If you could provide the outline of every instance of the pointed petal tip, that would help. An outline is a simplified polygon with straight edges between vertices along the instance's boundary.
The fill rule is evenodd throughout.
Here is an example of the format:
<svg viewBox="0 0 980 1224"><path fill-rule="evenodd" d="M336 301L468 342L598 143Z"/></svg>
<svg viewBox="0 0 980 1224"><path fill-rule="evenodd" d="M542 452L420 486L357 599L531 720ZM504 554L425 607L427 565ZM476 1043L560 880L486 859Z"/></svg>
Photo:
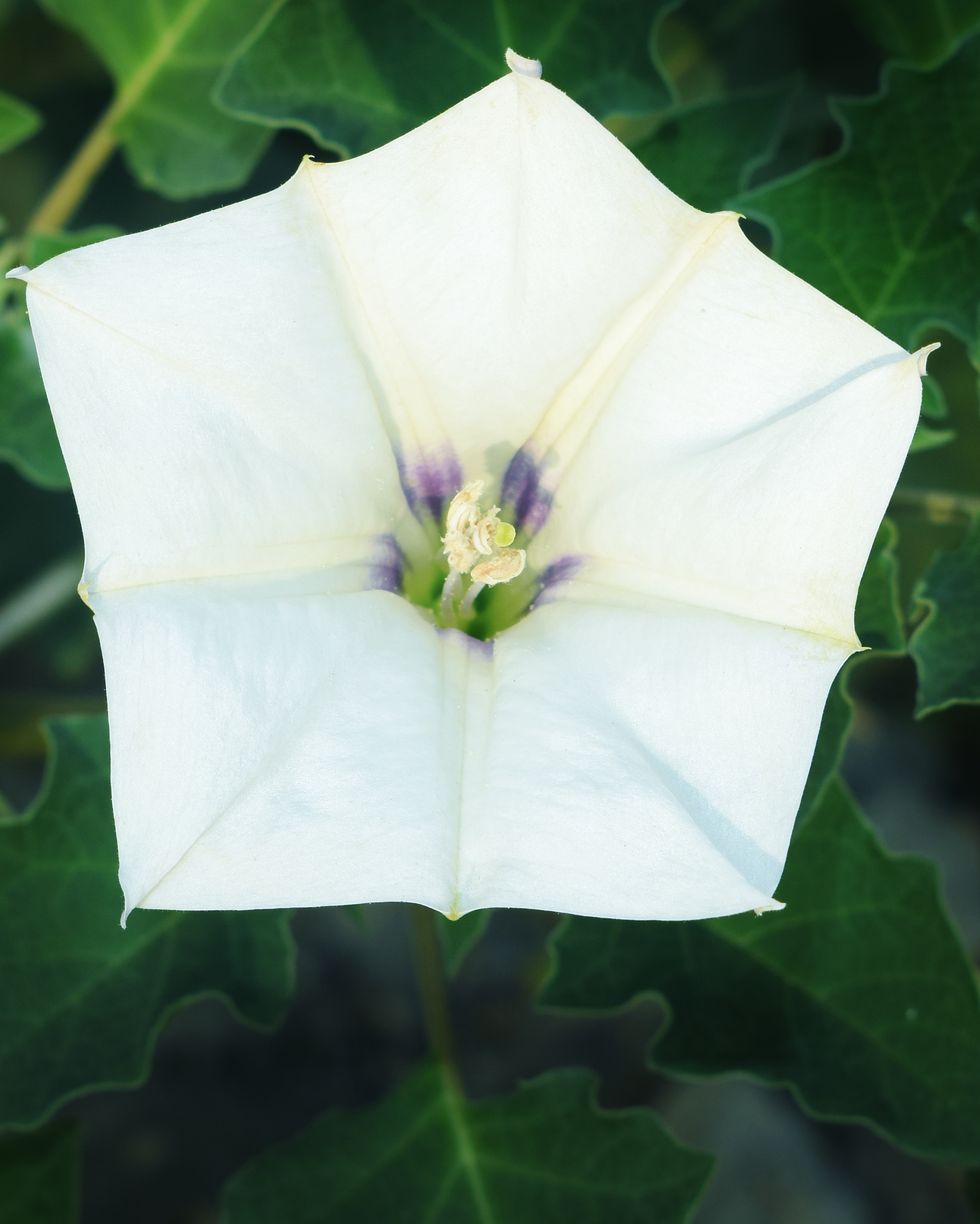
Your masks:
<svg viewBox="0 0 980 1224"><path fill-rule="evenodd" d="M27 277L30 273L30 268L25 265L21 265L6 272L5 279L21 280L26 281Z"/></svg>
<svg viewBox="0 0 980 1224"><path fill-rule="evenodd" d="M543 68L541 61L521 56L509 47L505 53L505 61L509 69L517 75L536 79L541 79Z"/></svg>
<svg viewBox="0 0 980 1224"><path fill-rule="evenodd" d="M930 355L941 347L940 342L933 342L933 343L923 346L911 355L916 363L920 376L925 376L927 372L927 363Z"/></svg>
<svg viewBox="0 0 980 1224"><path fill-rule="evenodd" d="M759 918L766 913L779 911L785 909L785 904L772 897L768 902L753 909L753 913Z"/></svg>
<svg viewBox="0 0 980 1224"><path fill-rule="evenodd" d="M132 890L127 887L123 883L120 875L120 889L123 895L123 908L120 916L119 925L122 930L126 930L129 918L136 908L138 908L143 898L138 897L134 898Z"/></svg>

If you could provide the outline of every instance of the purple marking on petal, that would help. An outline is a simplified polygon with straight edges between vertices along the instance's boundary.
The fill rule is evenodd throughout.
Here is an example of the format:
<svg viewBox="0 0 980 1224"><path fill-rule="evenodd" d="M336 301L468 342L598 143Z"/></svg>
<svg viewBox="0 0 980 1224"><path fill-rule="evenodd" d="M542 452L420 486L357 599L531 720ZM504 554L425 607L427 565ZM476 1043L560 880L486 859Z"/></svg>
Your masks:
<svg viewBox="0 0 980 1224"><path fill-rule="evenodd" d="M522 448L514 454L505 471L501 486L501 499L506 509L513 507L514 525L532 535L539 531L548 518L553 500L553 495L543 487L540 467L526 448Z"/></svg>
<svg viewBox="0 0 980 1224"><path fill-rule="evenodd" d="M393 535L387 534L378 537L378 550L370 569L370 588L395 593L401 593L406 558Z"/></svg>
<svg viewBox="0 0 980 1224"><path fill-rule="evenodd" d="M494 643L493 639L482 640L471 636L454 627L436 627L437 635L455 635L462 641L466 648L471 650L481 657L491 660L494 652Z"/></svg>
<svg viewBox="0 0 980 1224"><path fill-rule="evenodd" d="M561 583L569 580L577 574L584 564L584 557L574 554L566 554L559 557L548 565L541 573L539 580L541 590L545 591Z"/></svg>
<svg viewBox="0 0 980 1224"><path fill-rule="evenodd" d="M438 522L442 519L447 502L459 491L463 484L463 475L461 466L455 452L448 448L440 454L420 454L408 462L399 455L397 461L399 475L404 495L411 511L417 518L422 509Z"/></svg>

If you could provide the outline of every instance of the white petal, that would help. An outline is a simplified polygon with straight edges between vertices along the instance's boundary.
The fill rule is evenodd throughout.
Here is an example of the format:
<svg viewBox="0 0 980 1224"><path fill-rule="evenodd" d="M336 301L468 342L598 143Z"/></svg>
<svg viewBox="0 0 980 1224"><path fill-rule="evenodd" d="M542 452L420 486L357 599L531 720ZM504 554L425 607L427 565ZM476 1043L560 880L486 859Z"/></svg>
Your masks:
<svg viewBox="0 0 980 1224"><path fill-rule="evenodd" d="M357 291L366 350L374 354L394 415L403 422L402 434L437 452L444 444L457 449L468 476L497 475L548 405L633 300L665 275L714 220L682 203L648 173L609 132L548 83L514 72L381 150L346 162L312 168L313 178Z"/></svg>
<svg viewBox="0 0 980 1224"><path fill-rule="evenodd" d="M768 907L780 876L829 684L849 651L812 635L652 599L637 607L612 608L569 599L540 608L496 642L494 694L482 770L468 779L470 802L463 807L460 909L508 905L635 919L685 919ZM470 734L481 737L479 720Z"/></svg>
<svg viewBox="0 0 980 1224"><path fill-rule="evenodd" d="M808 635L667 603L609 609L569 600L544 607L488 649L456 633L438 633L406 602L383 592L344 593L344 573L160 586L96 594L94 603L106 664L112 738L112 783L126 908L231 909L412 899L453 915L485 906L519 906L634 918L695 918L767 906L779 877L827 686L846 652Z"/></svg>
<svg viewBox="0 0 980 1224"><path fill-rule="evenodd" d="M403 599L377 591L342 594L343 575L326 574L305 578L281 577L135 589L97 595L93 602L106 665L112 748L112 786L126 908L235 909L405 899L449 910L456 850L457 776L445 767L442 661L446 643Z"/></svg>
<svg viewBox="0 0 980 1224"><path fill-rule="evenodd" d="M348 331L344 301L318 207L303 170L279 191L174 225L67 253L28 275L28 302L43 373L82 519L86 542L88 584L106 589L135 583L306 568L371 556L377 534L390 531L405 511L392 453L362 357Z"/></svg>
<svg viewBox="0 0 980 1224"><path fill-rule="evenodd" d="M853 610L857 588L875 533L899 474L917 420L921 393L918 360L756 251L733 223L722 223L707 252L696 253L681 275L636 309L615 352L605 353L592 393L574 397L539 430L534 446L545 459L544 480L556 489L554 508L531 556L538 564L569 551L586 557L585 579L612 589L627 588L796 627L854 643Z"/></svg>
<svg viewBox="0 0 980 1224"><path fill-rule="evenodd" d="M861 569L914 425L919 393L916 360L751 250L730 215L704 216L675 199L598 125L548 84L514 73L377 154L336 166L306 167L281 191L179 225L64 255L26 278L41 361L85 526L88 582L106 657L113 753L113 789L127 907L228 908L411 899L454 913L486 905L520 905L635 918L696 917L770 907L830 680L854 644L851 611ZM403 601L366 587L384 533L410 526L396 463L436 464L450 496L466 476L499 475L511 452L525 442L556 501L530 559L542 566L570 553L584 561L579 575L489 650L434 628Z"/></svg>

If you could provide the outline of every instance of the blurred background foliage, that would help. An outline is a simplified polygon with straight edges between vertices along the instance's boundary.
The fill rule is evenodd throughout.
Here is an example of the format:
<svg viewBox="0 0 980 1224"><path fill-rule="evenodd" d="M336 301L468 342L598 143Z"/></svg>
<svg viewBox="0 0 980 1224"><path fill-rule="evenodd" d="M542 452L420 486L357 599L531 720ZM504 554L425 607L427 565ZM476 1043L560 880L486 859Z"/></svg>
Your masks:
<svg viewBox="0 0 980 1224"><path fill-rule="evenodd" d="M761 1224L961 1224L980 1203L980 1026L973 961L980 947L980 420L977 395L980 240L980 0L271 0L0 0L0 271L75 245L167 222L280 184L303 156L353 156L398 135L502 74L505 46L544 60L546 76L607 124L659 178L701 209L737 208L753 241L908 348L941 340L928 370L921 427L861 587L857 630L873 651L853 658L831 693L781 893L786 912L688 924L631 924L502 911L442 925L438 950L448 978L455 1056L436 1026L433 1058L414 981L411 914L399 905L288 914L138 915L120 933L100 657L89 613L73 595L82 557L77 517L37 371L19 284L0 288L0 1220L5 1223L249 1221L609 1219Z"/></svg>

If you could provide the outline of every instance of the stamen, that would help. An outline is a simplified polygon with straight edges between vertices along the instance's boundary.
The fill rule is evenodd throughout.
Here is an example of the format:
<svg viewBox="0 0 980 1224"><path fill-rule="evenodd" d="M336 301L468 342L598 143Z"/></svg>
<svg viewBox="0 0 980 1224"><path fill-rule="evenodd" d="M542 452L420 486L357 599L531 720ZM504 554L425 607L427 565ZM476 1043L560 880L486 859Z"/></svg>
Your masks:
<svg viewBox="0 0 980 1224"><path fill-rule="evenodd" d="M453 535L470 530L480 519L481 513L478 502L485 486L483 480L477 480L468 483L454 496L448 508L446 521L447 535Z"/></svg>
<svg viewBox="0 0 980 1224"><path fill-rule="evenodd" d="M461 572L451 567L444 584L440 600L440 611L443 622L451 623L454 618L453 606L462 586Z"/></svg>
<svg viewBox="0 0 980 1224"><path fill-rule="evenodd" d="M494 556L472 568L471 575L474 584L479 583L491 586L510 581L522 573L526 563L526 554L524 550L507 548L499 551Z"/></svg>
<svg viewBox="0 0 980 1224"><path fill-rule="evenodd" d="M454 606L460 592L462 575L470 574L472 583L460 605L459 614L464 620L472 614L475 601L484 587L510 581L524 571L527 556L524 550L510 547L516 538L515 525L499 520L500 507L495 505L485 512L478 502L486 483L480 479L466 484L451 500L446 517L446 533L442 540L444 554L449 562L449 572L441 598L441 613L444 621L451 622L454 618Z"/></svg>
<svg viewBox="0 0 980 1224"><path fill-rule="evenodd" d="M475 526L472 530L473 543L479 553L485 556L493 555L496 545L496 536L502 525L499 519L499 507L494 506Z"/></svg>
<svg viewBox="0 0 980 1224"><path fill-rule="evenodd" d="M486 583L473 581L470 586L460 605L460 616L464 619L468 618L472 613L474 609L475 600L486 587Z"/></svg>
<svg viewBox="0 0 980 1224"><path fill-rule="evenodd" d="M450 570L459 574L468 573L471 568L479 559L479 552L473 545L469 534L457 533L453 535L447 535L444 539L444 552L449 562Z"/></svg>

